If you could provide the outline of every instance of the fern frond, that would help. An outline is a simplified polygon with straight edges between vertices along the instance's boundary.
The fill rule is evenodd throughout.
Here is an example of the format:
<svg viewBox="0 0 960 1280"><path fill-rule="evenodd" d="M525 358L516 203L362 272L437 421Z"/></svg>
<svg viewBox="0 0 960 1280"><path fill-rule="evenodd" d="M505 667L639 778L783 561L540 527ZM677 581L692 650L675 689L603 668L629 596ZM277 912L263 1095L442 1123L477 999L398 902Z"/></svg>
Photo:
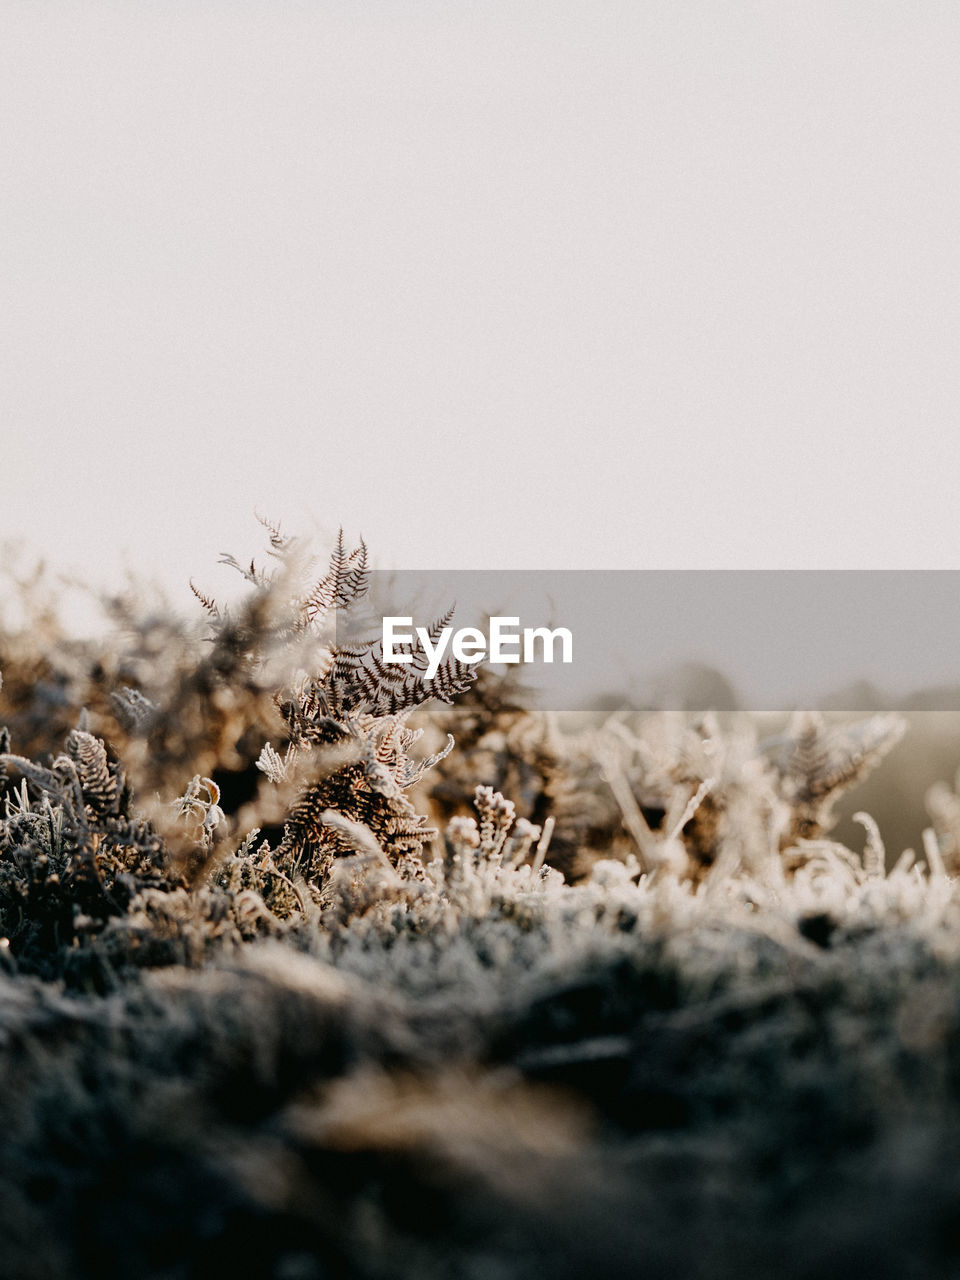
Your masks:
<svg viewBox="0 0 960 1280"><path fill-rule="evenodd" d="M335 608L348 608L363 596L368 589L369 570L366 544L362 538L358 547L348 553L341 526L338 535L337 544L331 556L327 572L314 586L301 601L301 612L308 621L313 621Z"/></svg>
<svg viewBox="0 0 960 1280"><path fill-rule="evenodd" d="M777 762L781 794L794 809L793 835L813 839L828 830L833 818L833 808L839 796L869 774L901 739L905 730L905 721L898 715L878 715L854 724L831 728L820 713L805 712L796 714L789 730L787 746Z"/></svg>
<svg viewBox="0 0 960 1280"><path fill-rule="evenodd" d="M441 665L429 685L429 696L445 703L451 703L477 679L476 665L464 663L451 658Z"/></svg>
<svg viewBox="0 0 960 1280"><path fill-rule="evenodd" d="M279 523L275 523L255 511L255 518L268 533L271 551L276 554L280 554L287 550L293 541L292 537L282 533Z"/></svg>
<svg viewBox="0 0 960 1280"><path fill-rule="evenodd" d="M219 619L221 615L219 607L214 599L203 592L196 586L192 578L189 581L189 586L191 591L201 604L204 609L215 619Z"/></svg>
<svg viewBox="0 0 960 1280"><path fill-rule="evenodd" d="M86 731L74 730L68 736L66 741L67 753L76 768L84 803L98 814L115 813L123 783L122 774L115 769L111 770L104 742Z"/></svg>

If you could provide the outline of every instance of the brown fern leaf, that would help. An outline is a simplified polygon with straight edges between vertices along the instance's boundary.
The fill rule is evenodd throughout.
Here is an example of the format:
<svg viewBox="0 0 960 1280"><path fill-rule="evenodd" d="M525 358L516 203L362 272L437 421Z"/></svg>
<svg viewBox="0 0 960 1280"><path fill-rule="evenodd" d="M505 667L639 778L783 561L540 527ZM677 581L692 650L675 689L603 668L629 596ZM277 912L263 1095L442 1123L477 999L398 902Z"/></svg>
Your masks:
<svg viewBox="0 0 960 1280"><path fill-rule="evenodd" d="M277 554L282 554L290 548L294 540L291 536L282 533L280 525L255 512L255 517L268 534L271 550Z"/></svg>
<svg viewBox="0 0 960 1280"><path fill-rule="evenodd" d="M192 579L189 579L189 586L192 593L197 599L205 610L215 619L219 619L221 615L220 609L213 597L208 596L197 587Z"/></svg>
<svg viewBox="0 0 960 1280"><path fill-rule="evenodd" d="M793 808L792 837L815 838L829 830L834 820L834 807L840 796L869 774L899 741L905 730L905 722L898 715L878 715L856 723L831 727L818 712L802 712L795 716L789 730L787 748L775 762L779 777L779 792Z"/></svg>
<svg viewBox="0 0 960 1280"><path fill-rule="evenodd" d="M334 856L343 851L335 833L323 815L332 809L351 822L361 823L371 831L387 855L393 860L410 853L418 854L426 841L435 838L437 832L426 825L427 819L415 813L412 805L386 770L372 771L368 760L362 760L320 781L305 791L290 812L283 839L274 858L278 867L292 875L301 875L316 886L324 879Z"/></svg>
<svg viewBox="0 0 960 1280"><path fill-rule="evenodd" d="M477 674L475 665L467 664L451 658L442 664L430 683L428 697L432 697L447 704L451 703L475 681Z"/></svg>
<svg viewBox="0 0 960 1280"><path fill-rule="evenodd" d="M82 730L72 730L66 740L67 752L76 769L85 804L95 813L103 815L116 812L123 783L122 775L115 767L111 768L103 741Z"/></svg>
<svg viewBox="0 0 960 1280"><path fill-rule="evenodd" d="M449 626L455 614L456 605L454 602L445 614L435 620L427 630L427 638L430 645L435 647L443 630ZM429 666L429 659L423 639L418 635L416 643L411 650L414 668L422 672L426 671Z"/></svg>
<svg viewBox="0 0 960 1280"><path fill-rule="evenodd" d="M332 608L348 608L367 592L369 576L367 548L362 538L358 547L351 551L347 551L341 526L336 547L332 555L327 572L304 598L301 603L301 611L307 620L311 621L325 614Z"/></svg>

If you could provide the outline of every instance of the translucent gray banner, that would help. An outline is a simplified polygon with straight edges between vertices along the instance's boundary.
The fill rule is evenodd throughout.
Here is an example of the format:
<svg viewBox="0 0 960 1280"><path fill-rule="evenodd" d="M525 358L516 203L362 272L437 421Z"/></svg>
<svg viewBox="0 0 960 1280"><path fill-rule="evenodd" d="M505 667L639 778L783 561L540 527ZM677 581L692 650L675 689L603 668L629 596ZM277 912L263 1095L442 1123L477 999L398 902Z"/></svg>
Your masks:
<svg viewBox="0 0 960 1280"><path fill-rule="evenodd" d="M490 635L490 617L509 620L499 628L518 639L503 651L523 653L523 633L537 628L564 629L571 638L553 637L554 662L544 661L544 636L537 636L519 675L543 708L563 710L608 706L613 702L669 709L785 710L818 706L849 710L960 710L960 571L407 571L371 574L370 591L362 606L338 617L338 640L384 639L383 618L400 619L390 625L400 651L404 634L417 641L416 627L427 628L456 604L446 637L424 638L444 661L456 651L473 654ZM517 670L514 664L497 663L496 671ZM474 627L482 636L459 634Z"/></svg>

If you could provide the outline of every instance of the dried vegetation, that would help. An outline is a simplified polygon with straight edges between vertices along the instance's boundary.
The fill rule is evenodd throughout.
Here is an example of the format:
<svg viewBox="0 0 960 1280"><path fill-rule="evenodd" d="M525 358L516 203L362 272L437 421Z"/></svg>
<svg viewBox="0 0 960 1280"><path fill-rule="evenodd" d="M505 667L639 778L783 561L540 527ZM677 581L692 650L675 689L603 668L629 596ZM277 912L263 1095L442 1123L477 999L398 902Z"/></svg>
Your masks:
<svg viewBox="0 0 960 1280"><path fill-rule="evenodd" d="M246 594L229 610L197 588L206 634L122 598L109 604L126 642L107 646L69 640L46 608L0 639L0 1125L0 1227L6 1276L323 1277L833 1276L864 1265L876 1276L952 1276L960 1266L960 1183L953 1156L960 1120L960 799L945 783L933 789L922 855L888 850L869 815L856 851L830 839L838 800L897 746L904 724L890 715L849 723L805 713L766 739L751 716L619 715L577 726L528 708L516 681L449 663L429 683L422 651L408 667L386 668L375 643L338 645L335 617L364 606L367 551L340 543L321 574L299 542L268 525L268 568L238 564Z"/></svg>

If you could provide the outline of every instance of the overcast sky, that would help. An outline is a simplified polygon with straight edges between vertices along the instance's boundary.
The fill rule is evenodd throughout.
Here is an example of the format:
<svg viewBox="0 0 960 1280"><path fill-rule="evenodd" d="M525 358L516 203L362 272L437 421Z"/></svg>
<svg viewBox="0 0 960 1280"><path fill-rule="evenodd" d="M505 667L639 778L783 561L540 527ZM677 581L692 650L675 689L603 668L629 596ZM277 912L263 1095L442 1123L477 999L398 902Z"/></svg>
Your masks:
<svg viewBox="0 0 960 1280"><path fill-rule="evenodd" d="M0 0L0 535L108 579L126 559L174 584L220 581L212 567L221 549L248 555L261 545L255 507L289 526L364 533L379 564L400 567L960 567L957 490L960 467L960 7L953 0L524 2L352 3Z"/></svg>

